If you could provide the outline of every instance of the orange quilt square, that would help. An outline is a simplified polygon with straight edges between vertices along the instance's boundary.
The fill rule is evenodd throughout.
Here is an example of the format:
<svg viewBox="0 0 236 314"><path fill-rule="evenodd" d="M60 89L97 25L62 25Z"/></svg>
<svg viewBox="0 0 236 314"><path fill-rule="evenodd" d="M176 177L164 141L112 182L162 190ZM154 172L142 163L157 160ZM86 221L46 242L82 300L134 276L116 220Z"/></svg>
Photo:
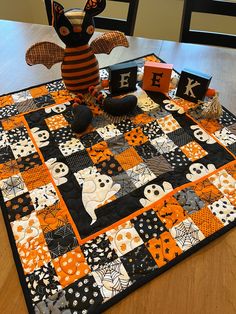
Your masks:
<svg viewBox="0 0 236 314"><path fill-rule="evenodd" d="M136 125L142 125L152 122L154 120L156 120L148 115L149 114L144 113L142 114L140 114L132 118L131 119L132 122Z"/></svg>
<svg viewBox="0 0 236 314"><path fill-rule="evenodd" d="M142 158L141 158L133 147L132 147L117 155L115 155L115 158L120 164L124 170L127 170L134 167L143 162Z"/></svg>
<svg viewBox="0 0 236 314"><path fill-rule="evenodd" d="M203 129L207 131L207 132L211 134L221 129L222 127L218 121L216 120L211 120L203 119L199 121L200 124Z"/></svg>
<svg viewBox="0 0 236 314"><path fill-rule="evenodd" d="M201 158L202 158L208 154L197 142L193 141L179 148L182 150L182 151L188 158L190 160L193 162Z"/></svg>
<svg viewBox="0 0 236 314"><path fill-rule="evenodd" d="M223 223L215 216L212 213L207 207L206 207L190 215L191 218L194 222L199 228L206 237L207 237L224 227Z"/></svg>
<svg viewBox="0 0 236 314"><path fill-rule="evenodd" d="M61 104L67 102L74 99L72 97L70 94L67 90L58 90L60 91L51 92L50 94L53 98L56 104Z"/></svg>
<svg viewBox="0 0 236 314"><path fill-rule="evenodd" d="M209 205L213 203L223 197L223 194L207 179L191 187L199 197L206 205Z"/></svg>
<svg viewBox="0 0 236 314"><path fill-rule="evenodd" d="M60 283L62 287L66 287L80 278L81 278L87 275L90 271L90 269L80 248L81 247L77 247L77 248L53 260L53 263Z"/></svg>
<svg viewBox="0 0 236 314"><path fill-rule="evenodd" d="M22 177L29 191L33 190L37 188L48 184L51 183L51 178L46 167L44 165L40 165L30 169L24 172L22 172Z"/></svg>
<svg viewBox="0 0 236 314"><path fill-rule="evenodd" d="M164 133L168 133L173 132L181 127L177 121L176 121L172 115L168 115L164 117L157 120L158 123L162 129Z"/></svg>
<svg viewBox="0 0 236 314"><path fill-rule="evenodd" d="M168 262L172 260L176 257L182 253L182 251L174 240L169 232L163 232L158 238L154 238L148 241L146 245L148 249L155 261L159 268L163 266Z"/></svg>
<svg viewBox="0 0 236 314"><path fill-rule="evenodd" d="M19 169L19 167L16 161L17 160L11 160L3 164L0 164L0 176L1 180L12 176L20 172Z"/></svg>
<svg viewBox="0 0 236 314"><path fill-rule="evenodd" d="M25 274L28 274L48 263L51 261L51 257L44 237L42 233L41 233L36 237L24 243L18 242L17 247L18 251Z"/></svg>
<svg viewBox="0 0 236 314"><path fill-rule="evenodd" d="M56 130L60 128L64 127L68 125L68 123L64 116L61 114L57 114L59 115L55 115L51 117L45 119L45 121L47 125L50 130Z"/></svg>
<svg viewBox="0 0 236 314"><path fill-rule="evenodd" d="M143 144L148 141L148 139L143 133L140 127L134 129L129 132L125 133L124 137L130 146L138 146Z"/></svg>
<svg viewBox="0 0 236 314"><path fill-rule="evenodd" d="M13 96L8 95L6 96L4 96L0 97L0 107L4 107L8 105L10 105L14 103L14 101L12 97Z"/></svg>
<svg viewBox="0 0 236 314"><path fill-rule="evenodd" d="M183 207L180 206L178 202L174 197L170 197L167 201L165 201L163 206L160 206L156 208L153 209L157 211L157 214L161 221L165 224L166 228L170 229L171 228L184 220L187 216L186 212Z"/></svg>
<svg viewBox="0 0 236 314"><path fill-rule="evenodd" d="M236 180L236 163L232 164L231 164L224 169Z"/></svg>
<svg viewBox="0 0 236 314"><path fill-rule="evenodd" d="M51 231L55 230L69 223L68 219L67 210L59 201L58 203L40 211L36 213L39 220L43 233L47 233Z"/></svg>
<svg viewBox="0 0 236 314"><path fill-rule="evenodd" d="M38 87L30 89L29 91L33 98L36 98L41 96L46 95L48 94L48 90L47 90L46 86L43 85L43 86Z"/></svg>
<svg viewBox="0 0 236 314"><path fill-rule="evenodd" d="M15 128L24 126L24 118L21 116L13 116L11 117L10 117L1 121L3 129L7 131L7 130L11 130Z"/></svg>
<svg viewBox="0 0 236 314"><path fill-rule="evenodd" d="M90 157L94 163L95 164L99 163L105 160L109 160L112 155L113 157L113 154L112 153L108 147L106 142L104 141L102 142L101 142L92 146L93 147L89 148L86 149Z"/></svg>

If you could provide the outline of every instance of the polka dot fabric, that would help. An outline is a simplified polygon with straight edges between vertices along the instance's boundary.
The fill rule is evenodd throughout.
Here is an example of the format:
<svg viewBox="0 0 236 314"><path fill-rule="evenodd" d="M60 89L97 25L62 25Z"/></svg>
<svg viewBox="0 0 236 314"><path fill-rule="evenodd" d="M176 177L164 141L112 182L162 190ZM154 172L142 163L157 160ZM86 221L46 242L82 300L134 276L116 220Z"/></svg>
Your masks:
<svg viewBox="0 0 236 314"><path fill-rule="evenodd" d="M198 115L197 122L191 118L192 105L184 100L178 99L178 110L172 111L173 107L167 106L172 100L161 94L147 94L138 86L137 94L139 107L127 116L113 117L105 113L94 98L88 105L93 113L92 123L83 134L76 134L71 130L73 96L66 90L63 82L59 80L0 97L0 189L2 197L0 203L10 234L11 244L15 247L16 263L28 302L29 312L39 314L46 313L79 314L103 312L116 301L198 249L207 242L229 230L236 224L236 163L234 154L236 142L236 118L223 108L223 116L218 120L204 120ZM145 59L137 60L139 69L143 67ZM105 69L101 73L106 79L110 72ZM150 55L150 60L159 61L156 57Z"/></svg>

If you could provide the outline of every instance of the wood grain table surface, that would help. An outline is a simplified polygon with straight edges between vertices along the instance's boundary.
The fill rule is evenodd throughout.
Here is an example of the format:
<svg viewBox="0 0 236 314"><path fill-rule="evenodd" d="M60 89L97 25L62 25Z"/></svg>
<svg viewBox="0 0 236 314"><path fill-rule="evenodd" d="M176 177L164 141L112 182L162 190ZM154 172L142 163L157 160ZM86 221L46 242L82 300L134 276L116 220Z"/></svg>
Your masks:
<svg viewBox="0 0 236 314"><path fill-rule="evenodd" d="M233 229L161 275L137 290L108 310L105 314L153 314L157 313L168 314L236 314L236 230ZM236 50L232 49L211 47L133 37L129 38L130 49L120 47L113 50L110 56L99 54L98 59L101 67L142 56L146 54L154 53L167 62L173 64L176 70L180 71L185 67L194 69L213 75L211 86L219 91L222 104L236 115ZM60 78L60 65L54 65L50 71L40 65L32 67L27 66L24 58L25 52L29 46L38 41L52 41L61 45L53 28L47 26L7 21L0 21L0 95L18 90ZM28 314L7 235L2 213L0 213L0 314Z"/></svg>

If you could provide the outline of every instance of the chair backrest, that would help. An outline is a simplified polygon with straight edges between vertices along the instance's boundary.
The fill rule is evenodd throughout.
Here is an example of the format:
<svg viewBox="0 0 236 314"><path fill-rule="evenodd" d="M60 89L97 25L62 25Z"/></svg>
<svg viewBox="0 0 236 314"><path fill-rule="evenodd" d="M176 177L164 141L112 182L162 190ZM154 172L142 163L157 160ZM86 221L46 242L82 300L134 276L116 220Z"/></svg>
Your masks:
<svg viewBox="0 0 236 314"><path fill-rule="evenodd" d="M236 17L236 2L223 1L213 0L185 0L184 4L181 29L180 34L180 42L193 43L210 45L227 47L236 48L236 36L228 34L211 32L196 30L191 30L191 18L193 12L215 14L228 16L232 16ZM236 20L235 23L236 26Z"/></svg>
<svg viewBox="0 0 236 314"><path fill-rule="evenodd" d="M98 16L94 18L95 23L95 27L97 28L109 30L118 30L125 33L127 35L133 36L136 19L138 8L139 0L108 0L113 2L122 3L127 3L128 5L127 19L120 19L109 17L102 17ZM51 0L44 0L46 8L49 25L51 25L52 21L52 13Z"/></svg>

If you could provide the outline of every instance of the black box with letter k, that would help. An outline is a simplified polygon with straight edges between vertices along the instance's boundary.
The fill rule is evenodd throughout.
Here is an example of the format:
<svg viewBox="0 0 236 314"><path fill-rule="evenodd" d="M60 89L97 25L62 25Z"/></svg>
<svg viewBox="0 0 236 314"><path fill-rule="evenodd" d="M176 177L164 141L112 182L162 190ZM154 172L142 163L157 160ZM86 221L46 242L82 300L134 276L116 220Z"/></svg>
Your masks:
<svg viewBox="0 0 236 314"><path fill-rule="evenodd" d="M199 99L200 101L204 100L204 98L208 89L212 76L199 72L192 70L187 69L183 69L181 73L180 78L177 90L175 95L191 102L198 103Z"/></svg>
<svg viewBox="0 0 236 314"><path fill-rule="evenodd" d="M110 92L113 94L120 94L128 92L135 91L136 90L137 74L137 64L134 62L128 62L124 63L113 65L109 67L110 81Z"/></svg>

